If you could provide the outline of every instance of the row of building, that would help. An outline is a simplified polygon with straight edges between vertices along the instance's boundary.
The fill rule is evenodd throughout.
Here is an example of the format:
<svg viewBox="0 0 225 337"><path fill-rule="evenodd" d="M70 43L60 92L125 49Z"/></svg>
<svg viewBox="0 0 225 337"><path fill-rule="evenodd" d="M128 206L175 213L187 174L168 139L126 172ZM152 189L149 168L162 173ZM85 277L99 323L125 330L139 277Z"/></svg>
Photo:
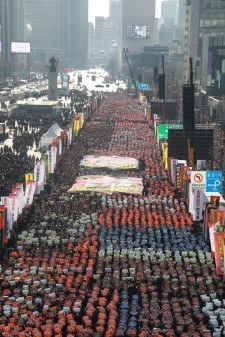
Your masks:
<svg viewBox="0 0 225 337"><path fill-rule="evenodd" d="M221 0L161 0L161 18L155 18L156 0L109 0L109 17L95 17L95 23L88 22L88 16L89 0L0 0L1 50L1 64L5 62L12 64L26 63L22 56L11 54L11 41L30 41L31 47L30 62L34 68L45 67L49 59L53 55L60 60L60 64L63 68L73 66L77 68L83 68L89 65L100 65L111 62L114 72L121 71L126 65L125 59L120 55L124 48L129 51L129 56L133 63L132 66L141 69L153 68L157 64L156 56L163 52L165 56L165 61L173 59L174 63L179 62L183 64L182 79L187 84L190 72L189 65L189 57L193 57L195 83L203 87L211 87L221 93L225 88L225 1Z"/></svg>

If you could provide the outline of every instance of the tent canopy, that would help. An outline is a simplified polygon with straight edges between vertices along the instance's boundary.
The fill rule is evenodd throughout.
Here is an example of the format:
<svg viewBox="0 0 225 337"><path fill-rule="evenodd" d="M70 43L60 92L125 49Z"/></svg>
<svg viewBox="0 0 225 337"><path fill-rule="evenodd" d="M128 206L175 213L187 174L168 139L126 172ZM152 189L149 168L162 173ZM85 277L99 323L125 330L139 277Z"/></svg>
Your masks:
<svg viewBox="0 0 225 337"><path fill-rule="evenodd" d="M52 145L53 140L59 136L63 130L61 129L57 123L54 123L50 128L41 138L40 143L40 147L48 147L51 143Z"/></svg>

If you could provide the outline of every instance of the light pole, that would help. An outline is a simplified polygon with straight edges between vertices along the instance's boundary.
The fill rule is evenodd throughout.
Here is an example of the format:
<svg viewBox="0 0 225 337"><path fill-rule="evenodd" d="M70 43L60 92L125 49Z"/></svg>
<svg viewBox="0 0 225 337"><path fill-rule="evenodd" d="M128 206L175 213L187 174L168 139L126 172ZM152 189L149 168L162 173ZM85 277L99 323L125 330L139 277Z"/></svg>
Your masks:
<svg viewBox="0 0 225 337"><path fill-rule="evenodd" d="M132 80L134 84L136 96L138 96L138 87L137 89L136 81L134 79L133 73L131 68L129 62L127 55L128 51L128 48L123 48L122 52L125 56L126 61L129 69Z"/></svg>

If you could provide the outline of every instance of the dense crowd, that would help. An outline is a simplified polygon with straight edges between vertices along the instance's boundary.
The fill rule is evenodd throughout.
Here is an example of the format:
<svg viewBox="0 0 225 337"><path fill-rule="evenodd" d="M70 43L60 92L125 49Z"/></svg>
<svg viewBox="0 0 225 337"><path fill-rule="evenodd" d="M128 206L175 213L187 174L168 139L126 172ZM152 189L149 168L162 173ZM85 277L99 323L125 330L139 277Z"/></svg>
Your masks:
<svg viewBox="0 0 225 337"><path fill-rule="evenodd" d="M5 337L17 336L96 337L141 337L152 336L209 337L213 336L212 331L223 331L224 295L225 288L221 278L216 275L215 265L211 255L209 246L195 226L182 198L177 197L175 188L169 181L153 131L148 126L140 107L135 99L121 94L111 94L103 103L91 120L86 125L59 164L54 175L50 177L44 190L40 195L35 197L33 205L19 221L15 230L18 237L15 248L10 249L2 267L0 293L0 330ZM67 192L80 172L79 163L85 154L130 156L140 159L140 170L131 175L143 178L144 188L143 195L127 195L122 193L109 195L95 192L72 194ZM132 173L127 171L124 175L129 177Z"/></svg>
<svg viewBox="0 0 225 337"><path fill-rule="evenodd" d="M53 123L56 122L63 128L71 122L71 116L67 109L57 118L53 118L53 116L47 115L40 115L35 113L31 114L26 114L22 117L14 115L10 117L5 117L4 122L9 131L9 135L13 138L12 148L6 145L0 148L0 196L8 196L15 184L20 182L24 183L25 178L23 174L33 172L36 157L27 155L29 149L37 150L39 147L39 143L42 135L47 132Z"/></svg>

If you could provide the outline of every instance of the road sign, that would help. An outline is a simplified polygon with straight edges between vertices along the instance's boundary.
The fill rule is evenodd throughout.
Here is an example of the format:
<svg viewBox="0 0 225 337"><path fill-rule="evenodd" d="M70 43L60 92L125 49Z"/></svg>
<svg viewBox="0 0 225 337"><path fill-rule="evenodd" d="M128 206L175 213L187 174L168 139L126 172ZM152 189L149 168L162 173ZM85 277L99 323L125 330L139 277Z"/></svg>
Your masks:
<svg viewBox="0 0 225 337"><path fill-rule="evenodd" d="M206 191L206 171L191 171L191 187L192 189L196 188L197 189L201 189L205 191Z"/></svg>
<svg viewBox="0 0 225 337"><path fill-rule="evenodd" d="M203 180L203 175L200 173L196 173L193 178L195 179L193 180L197 183L201 183Z"/></svg>
<svg viewBox="0 0 225 337"><path fill-rule="evenodd" d="M222 172L220 171L207 171L206 174L206 192L222 192Z"/></svg>
<svg viewBox="0 0 225 337"><path fill-rule="evenodd" d="M183 124L159 124L158 129L158 139L168 139L168 130L171 129L183 129Z"/></svg>
<svg viewBox="0 0 225 337"><path fill-rule="evenodd" d="M133 81L129 81L131 82L129 83L131 88L135 88L135 84L136 82L136 86L138 86L138 81L135 81L135 83Z"/></svg>
<svg viewBox="0 0 225 337"><path fill-rule="evenodd" d="M139 91L140 90L148 90L149 87L147 83L142 83L142 82L138 84Z"/></svg>

